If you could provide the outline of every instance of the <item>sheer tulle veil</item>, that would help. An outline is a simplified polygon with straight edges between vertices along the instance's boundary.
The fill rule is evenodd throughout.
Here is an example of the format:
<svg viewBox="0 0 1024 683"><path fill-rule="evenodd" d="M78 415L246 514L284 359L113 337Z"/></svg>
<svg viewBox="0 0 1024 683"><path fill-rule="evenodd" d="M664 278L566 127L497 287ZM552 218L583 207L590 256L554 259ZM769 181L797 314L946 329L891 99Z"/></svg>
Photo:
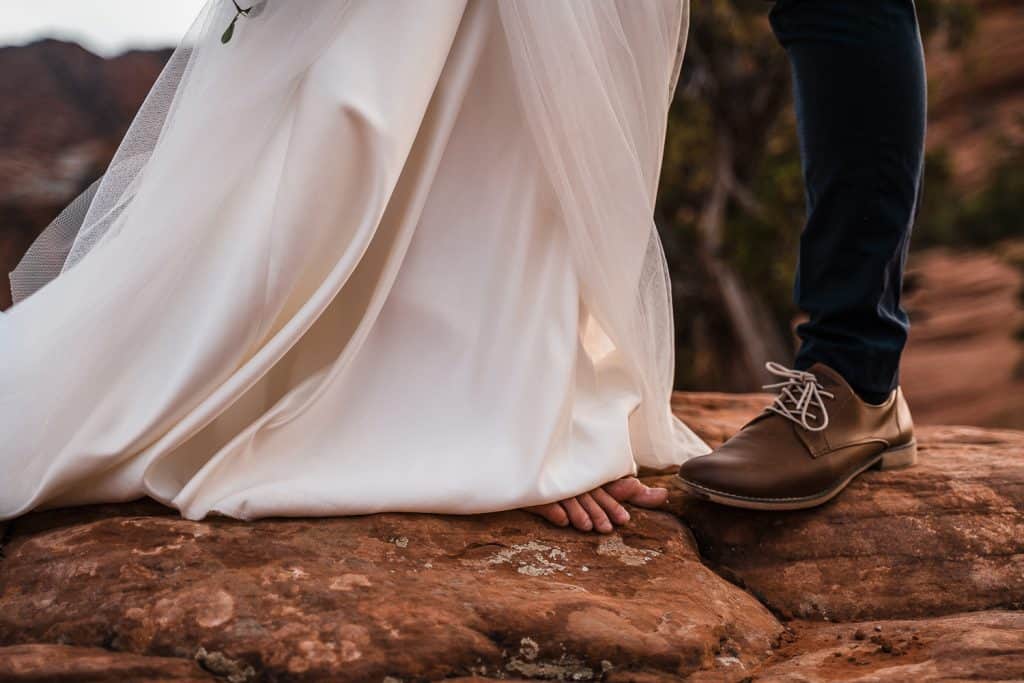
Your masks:
<svg viewBox="0 0 1024 683"><path fill-rule="evenodd" d="M22 300L71 267L106 240L113 239L127 225L146 230L174 230L174 223L187 220L201 212L211 212L244 178L246 170L283 116L290 92L296 88L303 73L329 43L351 2L343 0L268 0L259 15L239 22L233 42L222 46L220 37L237 12L231 0L209 0L160 74L116 152L105 174L67 207L35 241L10 277L14 303Z"/></svg>
<svg viewBox="0 0 1024 683"><path fill-rule="evenodd" d="M668 410L674 364L672 312L666 263L652 217L666 129L666 112L679 74L688 23L687 0L496 0L516 75L515 87L562 209L588 315L586 345L592 356L625 361L641 390L642 404L631 418L631 433L639 464L663 467L708 450L705 445ZM210 0L170 59L125 136L105 175L71 203L33 244L10 278L15 306L124 231L174 234L177 225L208 220L241 183L285 113L286 104L312 63L328 46L352 3L341 0L266 0L258 15L239 20L233 40L224 46L220 36L237 12L231 0ZM648 12L621 11L626 4L646 3ZM626 42L625 36L640 34L646 40Z"/></svg>

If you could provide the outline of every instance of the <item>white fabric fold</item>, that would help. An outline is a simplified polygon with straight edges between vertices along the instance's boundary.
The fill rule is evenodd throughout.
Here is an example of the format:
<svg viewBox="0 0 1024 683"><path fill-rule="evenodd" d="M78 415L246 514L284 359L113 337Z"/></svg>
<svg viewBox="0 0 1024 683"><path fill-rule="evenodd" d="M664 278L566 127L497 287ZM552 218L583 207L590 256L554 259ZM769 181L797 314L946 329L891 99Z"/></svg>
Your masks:
<svg viewBox="0 0 1024 683"><path fill-rule="evenodd" d="M648 464L665 465L706 450L668 411L672 343L663 267L651 214L681 19L678 2L512 3L407 0L270 2L261 16L241 20L228 46L217 39L231 17L230 3L210 1L143 107L105 178L42 235L12 278L18 302L0 321L0 519L36 508L152 496L197 519L213 512L235 516L350 514L394 510L472 513L530 505L572 495ZM561 99L571 95L598 107L590 119ZM526 60L550 55L559 44L568 52L528 72ZM579 140L559 139L568 124L578 126ZM583 75L574 91L558 74ZM608 353L583 339L588 328Z"/></svg>
<svg viewBox="0 0 1024 683"><path fill-rule="evenodd" d="M642 403L633 423L634 448L639 463L660 468L679 462L680 457L705 452L704 443L668 410L674 370L674 342L669 273L657 231L652 218L666 130L668 106L674 89L688 20L688 2L589 0L541 3L524 0L498 0L525 111L562 209L585 299L596 323L641 385Z"/></svg>

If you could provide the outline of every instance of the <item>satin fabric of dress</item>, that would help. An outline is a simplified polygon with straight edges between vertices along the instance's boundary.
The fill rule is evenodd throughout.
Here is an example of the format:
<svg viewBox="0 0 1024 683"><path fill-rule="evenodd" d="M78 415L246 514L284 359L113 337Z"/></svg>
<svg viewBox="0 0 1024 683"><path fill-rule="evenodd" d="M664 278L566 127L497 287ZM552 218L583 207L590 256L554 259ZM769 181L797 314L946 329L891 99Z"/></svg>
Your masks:
<svg viewBox="0 0 1024 683"><path fill-rule="evenodd" d="M294 86L279 89L263 145L238 147L252 156L230 191L200 198L205 210L145 196L183 149L155 150L130 206L109 234L79 262L0 317L0 414L2 418L0 517L11 517L37 507L126 500L149 494L195 519L214 513L238 516L361 514L383 510L470 513L521 507L566 497L635 471L638 458L630 421L643 401L638 374L592 319L566 225L565 210L526 114L499 6L493 2L378 0L352 3ZM184 143L209 146L210 165L234 150L235 138L206 140L198 128L180 134ZM610 354L584 344L587 329ZM679 459L703 450L697 440Z"/></svg>

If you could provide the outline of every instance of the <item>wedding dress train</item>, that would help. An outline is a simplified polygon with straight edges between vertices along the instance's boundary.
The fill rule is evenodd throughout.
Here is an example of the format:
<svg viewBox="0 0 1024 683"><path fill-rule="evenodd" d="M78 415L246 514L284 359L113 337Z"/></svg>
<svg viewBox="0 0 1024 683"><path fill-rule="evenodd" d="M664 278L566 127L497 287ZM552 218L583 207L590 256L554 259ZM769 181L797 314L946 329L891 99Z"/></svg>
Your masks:
<svg viewBox="0 0 1024 683"><path fill-rule="evenodd" d="M38 508L152 496L196 520L212 512L241 518L407 511L473 513L535 505L571 496L635 471L637 463L667 467L707 449L668 409L672 338L664 262L651 220L667 112L685 34L685 4L663 0L556 2L465 0L268 1L262 13L240 19L231 43L217 39L233 14L230 3L211 0L155 89L102 182L41 237L11 278L17 302L0 321L0 519Z"/></svg>

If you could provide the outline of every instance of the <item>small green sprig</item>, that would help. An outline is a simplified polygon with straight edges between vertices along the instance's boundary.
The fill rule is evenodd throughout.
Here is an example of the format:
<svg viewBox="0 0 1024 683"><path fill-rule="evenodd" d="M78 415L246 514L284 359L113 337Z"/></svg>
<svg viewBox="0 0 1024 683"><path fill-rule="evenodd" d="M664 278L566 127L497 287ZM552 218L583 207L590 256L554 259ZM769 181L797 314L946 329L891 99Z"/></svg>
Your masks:
<svg viewBox="0 0 1024 683"><path fill-rule="evenodd" d="M235 26L240 17L254 17L259 15L262 11L266 3L266 0L261 0L246 8L241 7L236 0L231 0L236 10L236 14L221 37L222 44L226 44L233 38Z"/></svg>

